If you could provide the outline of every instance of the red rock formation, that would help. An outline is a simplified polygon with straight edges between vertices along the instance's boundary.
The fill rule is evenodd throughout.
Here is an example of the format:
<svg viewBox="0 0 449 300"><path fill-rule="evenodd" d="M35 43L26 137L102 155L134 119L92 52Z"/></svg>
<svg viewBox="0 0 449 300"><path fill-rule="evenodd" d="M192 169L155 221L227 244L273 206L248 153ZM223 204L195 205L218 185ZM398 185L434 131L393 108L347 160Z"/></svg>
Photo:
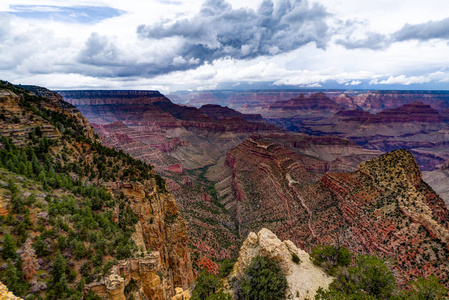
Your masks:
<svg viewBox="0 0 449 300"><path fill-rule="evenodd" d="M201 112L218 121L219 120L236 118L240 118L244 120L252 122L259 121L263 121L261 114L243 114L232 109L227 107L223 107L219 105L208 104L198 108Z"/></svg>
<svg viewBox="0 0 449 300"><path fill-rule="evenodd" d="M218 275L219 273L219 269L218 265L205 256L198 262L198 267L201 269L206 269L206 270L209 274Z"/></svg>
<svg viewBox="0 0 449 300"><path fill-rule="evenodd" d="M412 155L404 150L399 150L361 164L358 171L350 173L328 173L315 183L313 182L318 175L320 162L303 157L299 157L277 146L253 141L249 141L231 151L226 162L232 168L233 180L239 188L233 192L241 194L226 204L229 209L233 209L242 235L251 230L267 227L286 239L290 239L310 251L313 246L319 244L343 244L356 253L376 253L384 256L397 258L399 263L396 271L407 279L419 276L434 274L443 278L445 283L449 283L445 278L449 269L447 258L449 246L449 213L444 203L422 180L421 173Z"/></svg>
<svg viewBox="0 0 449 300"><path fill-rule="evenodd" d="M179 174L183 174L184 173L183 170L182 164L176 164L168 166L168 171L170 172L174 172Z"/></svg>

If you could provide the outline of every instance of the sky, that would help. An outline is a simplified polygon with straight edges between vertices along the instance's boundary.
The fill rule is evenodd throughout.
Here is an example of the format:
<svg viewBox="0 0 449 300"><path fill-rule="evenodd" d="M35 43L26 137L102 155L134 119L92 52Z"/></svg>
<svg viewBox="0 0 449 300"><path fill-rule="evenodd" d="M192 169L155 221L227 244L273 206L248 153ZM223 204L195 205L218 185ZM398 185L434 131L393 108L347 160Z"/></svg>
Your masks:
<svg viewBox="0 0 449 300"><path fill-rule="evenodd" d="M308 0L90 0L1 0L0 5L0 79L17 84L39 85L55 90L80 89L128 89L159 90L166 93L182 90L239 89L265 88L418 89L449 90L449 1L445 0Z"/></svg>

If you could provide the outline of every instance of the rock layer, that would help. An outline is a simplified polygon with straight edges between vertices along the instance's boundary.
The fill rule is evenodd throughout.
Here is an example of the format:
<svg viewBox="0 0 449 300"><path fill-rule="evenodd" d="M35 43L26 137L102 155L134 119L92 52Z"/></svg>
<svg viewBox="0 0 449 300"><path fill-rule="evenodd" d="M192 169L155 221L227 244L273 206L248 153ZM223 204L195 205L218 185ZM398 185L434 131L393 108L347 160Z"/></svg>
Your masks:
<svg viewBox="0 0 449 300"><path fill-rule="evenodd" d="M433 274L439 276L447 286L449 282L447 275L449 264L446 259L449 247L449 213L443 200L424 182L419 168L411 153L405 150L398 150L361 164L357 171L349 173L327 173L318 182L314 182L321 168L326 168L322 162L302 158L294 159L295 155L270 144L259 143L253 147L250 140L245 147L252 149L241 156L235 148L225 162L232 170L230 179L232 191L223 191L223 203L234 212L236 221L242 234L265 227L269 228L283 239L289 239L309 251L317 244L343 244L356 254L367 253L375 253L389 257L394 257L398 260L397 272L407 279Z"/></svg>

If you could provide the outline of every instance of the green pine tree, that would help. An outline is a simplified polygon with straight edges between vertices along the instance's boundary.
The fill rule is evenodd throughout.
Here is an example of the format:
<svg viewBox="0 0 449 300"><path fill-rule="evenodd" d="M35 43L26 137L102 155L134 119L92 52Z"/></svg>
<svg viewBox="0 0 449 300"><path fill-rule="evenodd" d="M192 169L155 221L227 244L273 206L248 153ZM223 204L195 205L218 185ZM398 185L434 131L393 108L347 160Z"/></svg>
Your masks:
<svg viewBox="0 0 449 300"><path fill-rule="evenodd" d="M3 245L2 254L2 258L5 259L5 260L10 258L13 259L17 258L16 247L14 239L10 234L6 233L3 239Z"/></svg>

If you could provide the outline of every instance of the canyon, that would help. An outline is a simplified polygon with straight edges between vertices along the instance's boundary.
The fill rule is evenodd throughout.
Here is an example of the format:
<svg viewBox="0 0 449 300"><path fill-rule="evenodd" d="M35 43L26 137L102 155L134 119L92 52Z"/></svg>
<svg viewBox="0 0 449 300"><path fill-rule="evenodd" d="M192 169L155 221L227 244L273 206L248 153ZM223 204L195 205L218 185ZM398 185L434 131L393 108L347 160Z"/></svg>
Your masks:
<svg viewBox="0 0 449 300"><path fill-rule="evenodd" d="M391 266L400 277L401 286L418 276L437 275L447 286L449 223L449 213L444 201L447 175L447 119L445 112L444 96L407 103L414 93L373 93L363 96L332 91L328 94L309 92L301 95L284 92L273 98L273 93L246 93L255 99L263 94L266 103L259 110L245 109L245 96L233 94L240 106L238 110L216 104L203 104L198 108L174 103L157 91L63 91L59 95L43 88L25 86L30 92L16 97L14 90L2 89L3 103L10 103L5 113L4 133L22 146L36 126L40 126L47 137L56 141L65 135L63 130L42 118L31 117L29 112L22 113L20 105L11 105L27 97L39 97L40 101L67 115L89 139L101 139L102 144L153 166L149 173L150 179L134 181L125 167L120 167L117 176L107 174L104 181L96 181L117 197L124 197L129 209L138 217L132 239L143 255L118 261L109 274L85 287L106 298L121 299L126 287L137 281L138 288L131 291L135 298L165 299L188 291L196 272L204 265L210 266L223 260L238 257L240 246L248 235L255 241L254 235L263 228L309 252L317 245L343 245L355 254L374 253L386 258L394 257L398 263ZM94 164L92 154L86 155L89 144L80 141L73 147L74 159L82 161L81 166ZM11 122L17 111L26 117L18 123Z"/></svg>
<svg viewBox="0 0 449 300"><path fill-rule="evenodd" d="M235 257L242 239L232 212L226 208L225 203L217 193L218 179L210 175L212 168L220 168L223 161L227 159L228 151L248 142L248 139L267 139L282 146L296 156L305 155L317 165L317 172L322 175L329 170L337 170L342 171L355 170L360 162L381 155L380 151L364 149L349 140L336 137L313 137L306 134L292 133L263 121L259 114L243 114L229 108L216 105L204 105L198 109L175 104L155 92L139 92L140 100L127 102L121 98L125 92L133 100L135 96L132 91L119 91L117 97L110 91L73 91L61 92L67 101L77 106L88 118L105 145L127 152L134 157L152 164L167 180L167 187L175 197L188 224L190 239L190 246L193 252L194 262L198 262L204 255L215 260ZM91 98L92 93L96 93L97 99Z"/></svg>
<svg viewBox="0 0 449 300"><path fill-rule="evenodd" d="M438 169L449 157L447 149L448 137L447 133L449 129L448 122L449 93L445 91L368 91L346 90L324 90L319 92L311 90L262 90L258 91L222 91L179 93L172 94L175 100L185 104L198 105L207 99L211 103L225 103L242 113L260 114L266 121L291 131L307 133L313 135L335 135L350 139L365 148L386 152L404 148L410 150L415 156L421 169L425 171L432 171Z"/></svg>

